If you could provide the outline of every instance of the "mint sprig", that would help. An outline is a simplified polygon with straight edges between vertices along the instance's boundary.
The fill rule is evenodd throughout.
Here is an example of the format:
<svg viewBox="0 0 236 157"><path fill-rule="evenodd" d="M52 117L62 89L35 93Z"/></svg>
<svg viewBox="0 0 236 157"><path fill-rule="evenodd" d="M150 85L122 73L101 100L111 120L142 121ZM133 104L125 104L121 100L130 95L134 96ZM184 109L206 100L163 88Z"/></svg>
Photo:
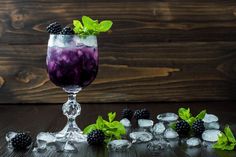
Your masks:
<svg viewBox="0 0 236 157"><path fill-rule="evenodd" d="M86 127L83 131L84 134L88 134L92 131L96 129L102 130L104 132L105 136L105 143L107 143L113 140L117 139L121 139L121 136L127 133L123 125L118 121L114 121L115 117L116 117L116 113L114 112L115 113L110 112L109 114L108 112L108 117L109 121L104 120L102 117L103 116L98 116L98 117L95 124L92 124Z"/></svg>
<svg viewBox="0 0 236 157"><path fill-rule="evenodd" d="M227 124L224 129L224 133L222 133L219 135L217 143L216 142L213 146L213 148L223 150L234 150L234 149L236 145L236 140L229 126Z"/></svg>
<svg viewBox="0 0 236 157"><path fill-rule="evenodd" d="M94 20L91 18L87 16L82 16L82 23L78 20L73 20L74 30L75 34L82 36L94 35L98 35L102 32L107 32L112 26L112 21L108 20L101 21L99 24L98 20Z"/></svg>
<svg viewBox="0 0 236 157"><path fill-rule="evenodd" d="M190 126L192 126L192 124L198 120L202 120L205 116L206 112L206 110L201 111L198 115L194 117L194 115L193 117L190 111L190 108L181 108L178 110L178 114L181 119L184 120L189 123Z"/></svg>

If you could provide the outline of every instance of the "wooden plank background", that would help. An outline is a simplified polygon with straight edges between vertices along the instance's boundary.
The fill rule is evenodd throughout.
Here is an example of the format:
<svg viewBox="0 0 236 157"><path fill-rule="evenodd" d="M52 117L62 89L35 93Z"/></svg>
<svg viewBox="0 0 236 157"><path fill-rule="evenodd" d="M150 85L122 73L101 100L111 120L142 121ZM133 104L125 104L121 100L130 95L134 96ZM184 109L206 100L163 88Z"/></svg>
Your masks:
<svg viewBox="0 0 236 157"><path fill-rule="evenodd" d="M62 90L54 86L48 79L45 68L45 60L48 35L45 31L45 27L51 22L56 21L67 25L74 19L79 18L84 14L96 19L110 19L114 21L114 26L111 34L104 34L99 37L100 65L99 73L96 80L79 94L79 101L100 103L113 102L147 102L170 101L203 101L236 100L236 0L132 0L18 0L0 0L0 103L51 103L62 102L66 100L66 95Z"/></svg>

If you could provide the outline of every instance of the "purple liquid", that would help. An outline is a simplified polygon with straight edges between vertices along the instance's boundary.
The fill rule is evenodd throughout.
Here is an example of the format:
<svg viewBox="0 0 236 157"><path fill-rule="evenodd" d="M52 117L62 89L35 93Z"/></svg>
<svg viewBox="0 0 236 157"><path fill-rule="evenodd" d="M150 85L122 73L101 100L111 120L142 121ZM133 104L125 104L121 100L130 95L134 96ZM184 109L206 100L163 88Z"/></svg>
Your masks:
<svg viewBox="0 0 236 157"><path fill-rule="evenodd" d="M49 76L50 80L56 85L62 87L72 86L76 85L82 88L89 85L95 78L97 74L98 70L98 51L96 47L81 46L79 47L68 47L64 48L58 47L48 47L47 58L47 69Z"/></svg>

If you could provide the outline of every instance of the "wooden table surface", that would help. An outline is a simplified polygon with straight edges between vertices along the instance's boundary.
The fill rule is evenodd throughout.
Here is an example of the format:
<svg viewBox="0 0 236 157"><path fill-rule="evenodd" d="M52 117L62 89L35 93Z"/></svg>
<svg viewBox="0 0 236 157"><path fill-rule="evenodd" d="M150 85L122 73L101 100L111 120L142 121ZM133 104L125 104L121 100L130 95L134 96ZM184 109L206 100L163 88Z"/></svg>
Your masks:
<svg viewBox="0 0 236 157"><path fill-rule="evenodd" d="M135 156L142 157L157 156L146 150L145 144L133 145L132 149L128 152L108 152L107 148L90 147L92 146L87 147L78 154L74 153L61 153L50 151L42 153L35 153L31 150L24 152L15 152L7 148L5 138L5 134L9 131L30 131L34 138L40 131L59 131L66 124L66 118L62 114L60 105L54 104L41 104L35 105L29 104L6 105L2 104L0 107L0 146L0 157L26 157L30 156L45 157L61 157L65 156L96 157L137 157ZM218 115L222 125L229 124L234 132L236 134L236 113L235 115L236 107L235 102L196 102L192 103L146 103L118 104L120 103L112 104L82 104L82 113L77 119L78 124L82 128L95 121L98 115L105 116L108 112L113 111L117 112L118 115L117 119L120 119L120 112L126 105L132 109L147 108L151 111L152 117L156 122L156 115L165 112L177 112L179 107L190 107L193 113L196 113L204 109L207 109L208 113L212 113ZM210 149L206 149L205 147L195 148L187 148L183 146L178 146L172 149L172 151L167 150L162 152L159 156L174 157L236 157L236 151L221 151Z"/></svg>

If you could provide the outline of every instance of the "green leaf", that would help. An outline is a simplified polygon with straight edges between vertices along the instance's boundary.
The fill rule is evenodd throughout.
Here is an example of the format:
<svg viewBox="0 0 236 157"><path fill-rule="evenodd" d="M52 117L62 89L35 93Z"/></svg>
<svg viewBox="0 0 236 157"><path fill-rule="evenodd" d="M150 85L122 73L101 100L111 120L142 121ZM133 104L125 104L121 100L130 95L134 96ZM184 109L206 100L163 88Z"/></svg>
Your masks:
<svg viewBox="0 0 236 157"><path fill-rule="evenodd" d="M115 119L116 115L116 112L113 113L111 112L108 114L109 122L111 122Z"/></svg>
<svg viewBox="0 0 236 157"><path fill-rule="evenodd" d="M200 112L196 117L197 120L201 120L205 117L206 113L206 110L204 110Z"/></svg>
<svg viewBox="0 0 236 157"><path fill-rule="evenodd" d="M184 108L180 108L178 111L179 117L184 120L187 120L191 117L190 108L186 109Z"/></svg>
<svg viewBox="0 0 236 157"><path fill-rule="evenodd" d="M191 127L192 125L197 119L194 117L192 117L186 120Z"/></svg>
<svg viewBox="0 0 236 157"><path fill-rule="evenodd" d="M76 27L82 29L83 27L82 23L78 20L73 20L73 24L75 28Z"/></svg>
<svg viewBox="0 0 236 157"><path fill-rule="evenodd" d="M100 22L98 27L98 31L101 32L106 32L111 28L113 23L111 23L113 22L109 20L105 20L101 22Z"/></svg>
<svg viewBox="0 0 236 157"><path fill-rule="evenodd" d="M98 116L98 119L96 121L96 125L97 129L102 129L104 126L103 118L100 116Z"/></svg>
<svg viewBox="0 0 236 157"><path fill-rule="evenodd" d="M85 28L89 30L95 30L95 27L99 24L97 23L99 22L95 21L94 20L87 16L82 16L82 21Z"/></svg>
<svg viewBox="0 0 236 157"><path fill-rule="evenodd" d="M236 141L234 136L231 130L227 124L225 128L224 127L224 132L230 142L235 143Z"/></svg>
<svg viewBox="0 0 236 157"><path fill-rule="evenodd" d="M96 124L92 124L88 126L83 130L84 135L85 134L88 134L92 131L96 129L97 129L96 126Z"/></svg>
<svg viewBox="0 0 236 157"><path fill-rule="evenodd" d="M217 143L215 143L212 147L216 149L225 150L234 150L235 146L236 146L236 144L233 133L232 132L228 125L224 128L224 132L226 133L222 133L219 135Z"/></svg>
<svg viewBox="0 0 236 157"><path fill-rule="evenodd" d="M169 127L173 129L174 130L176 130L176 122L169 124Z"/></svg>

